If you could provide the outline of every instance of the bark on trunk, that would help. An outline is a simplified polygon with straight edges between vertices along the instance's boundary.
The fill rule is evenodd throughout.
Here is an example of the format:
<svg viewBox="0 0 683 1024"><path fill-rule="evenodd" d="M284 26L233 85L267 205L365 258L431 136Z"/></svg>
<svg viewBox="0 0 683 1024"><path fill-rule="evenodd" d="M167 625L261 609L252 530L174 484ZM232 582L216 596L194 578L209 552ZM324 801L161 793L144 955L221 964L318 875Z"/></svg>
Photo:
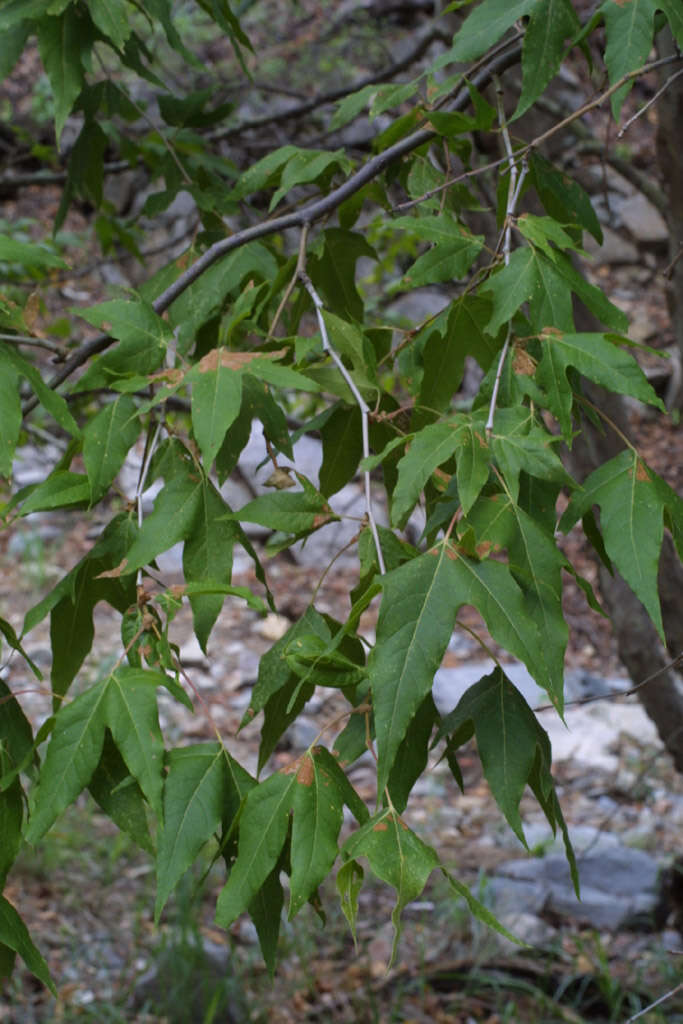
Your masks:
<svg viewBox="0 0 683 1024"><path fill-rule="evenodd" d="M663 645L643 605L618 574L612 575L600 564L599 585L605 608L611 618L619 655L633 682L637 684L657 672L657 677L638 691L638 697L655 726L678 771L683 772L683 686L678 672L666 666L683 651L683 570L670 537L665 535L659 570L659 582L663 621L667 644ZM615 432L608 427L604 432L590 427L576 440L567 460L577 480L583 480L591 472L622 449L623 443ZM618 396L586 384L584 389L592 401L628 436L629 430L624 402ZM580 330L596 330L596 323L585 324L585 316L577 312Z"/></svg>

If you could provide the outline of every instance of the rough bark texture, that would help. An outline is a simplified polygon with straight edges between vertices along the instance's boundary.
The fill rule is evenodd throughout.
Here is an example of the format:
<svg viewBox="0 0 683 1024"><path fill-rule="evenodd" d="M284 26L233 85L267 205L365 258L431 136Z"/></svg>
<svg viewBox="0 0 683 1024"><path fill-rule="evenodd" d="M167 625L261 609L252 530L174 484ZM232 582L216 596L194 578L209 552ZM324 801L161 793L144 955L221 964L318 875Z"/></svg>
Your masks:
<svg viewBox="0 0 683 1024"><path fill-rule="evenodd" d="M683 376L681 372L683 361L683 148L681 144L681 127L683 123L683 76L679 75L668 87L658 101L657 110L658 123L657 142L657 157L668 201L666 215L669 232L669 266L667 272L667 297L677 349L677 357L667 397L669 407L683 408ZM676 47L670 30L666 29L658 36L658 50L663 57L676 54ZM667 65L661 69L660 79L663 86L680 67Z"/></svg>
<svg viewBox="0 0 683 1024"><path fill-rule="evenodd" d="M655 726L678 771L683 772L683 686L676 670L664 668L683 651L683 570L669 535L664 538L659 573L659 582L663 621L667 643L663 645L642 604L618 574L612 575L600 563L599 584L605 608L611 618L619 656L635 684L658 672L657 677L638 691L638 697ZM624 444L613 430L603 432L591 427L576 442L568 458L574 475L581 481L604 461L616 456ZM592 401L628 436L628 426L625 404L619 396L607 393L596 387L586 385L585 389ZM595 322L585 323L586 315L578 312L579 329L596 329Z"/></svg>

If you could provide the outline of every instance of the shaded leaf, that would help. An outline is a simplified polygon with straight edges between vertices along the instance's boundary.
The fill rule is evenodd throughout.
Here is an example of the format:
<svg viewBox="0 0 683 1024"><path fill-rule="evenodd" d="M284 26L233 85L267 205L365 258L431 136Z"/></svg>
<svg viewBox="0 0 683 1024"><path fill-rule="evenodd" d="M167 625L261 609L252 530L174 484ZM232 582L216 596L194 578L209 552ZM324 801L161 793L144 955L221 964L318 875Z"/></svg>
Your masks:
<svg viewBox="0 0 683 1024"><path fill-rule="evenodd" d="M30 971L57 997L57 992L51 977L47 964L31 939L27 929L19 915L15 909L4 896L0 896L0 943L19 954Z"/></svg>

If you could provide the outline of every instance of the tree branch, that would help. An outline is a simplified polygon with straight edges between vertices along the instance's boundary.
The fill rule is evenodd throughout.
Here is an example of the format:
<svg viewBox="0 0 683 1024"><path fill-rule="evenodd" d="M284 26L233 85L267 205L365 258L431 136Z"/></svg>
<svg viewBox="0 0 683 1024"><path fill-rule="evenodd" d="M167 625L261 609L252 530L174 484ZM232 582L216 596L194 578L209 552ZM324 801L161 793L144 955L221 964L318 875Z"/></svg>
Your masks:
<svg viewBox="0 0 683 1024"><path fill-rule="evenodd" d="M435 132L425 128L412 133L371 159L340 186L324 197L309 203L298 210L249 227L213 244L152 303L155 312L161 314L171 306L173 302L211 266L224 255L254 240L284 231L289 228L301 228L324 218L400 158L435 138ZM65 363L61 370L49 381L48 386L54 390L93 356L107 349L116 340L106 333L102 333L79 348ZM521 44L517 42L511 49L498 55L472 79L472 84L479 90L488 85L494 75L501 73L518 62L521 54ZM463 87L456 96L450 109L457 111L466 108L471 99L468 89ZM24 416L39 403L34 396L24 407Z"/></svg>

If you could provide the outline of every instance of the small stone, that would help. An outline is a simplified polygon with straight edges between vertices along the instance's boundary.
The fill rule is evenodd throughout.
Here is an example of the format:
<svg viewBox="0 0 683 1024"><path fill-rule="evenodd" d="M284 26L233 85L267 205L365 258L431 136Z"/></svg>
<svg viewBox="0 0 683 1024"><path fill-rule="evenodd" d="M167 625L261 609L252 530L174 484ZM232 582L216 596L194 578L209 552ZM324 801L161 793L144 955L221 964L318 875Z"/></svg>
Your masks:
<svg viewBox="0 0 683 1024"><path fill-rule="evenodd" d="M180 649L179 655L179 659L182 665L188 667L198 667L209 670L210 665L209 660L203 651L196 637L192 636ZM210 685L214 685L211 680Z"/></svg>
<svg viewBox="0 0 683 1024"><path fill-rule="evenodd" d="M265 618L258 623L257 627L257 631L264 639L275 642L282 638L291 625L290 621L284 616L273 613L268 613Z"/></svg>

